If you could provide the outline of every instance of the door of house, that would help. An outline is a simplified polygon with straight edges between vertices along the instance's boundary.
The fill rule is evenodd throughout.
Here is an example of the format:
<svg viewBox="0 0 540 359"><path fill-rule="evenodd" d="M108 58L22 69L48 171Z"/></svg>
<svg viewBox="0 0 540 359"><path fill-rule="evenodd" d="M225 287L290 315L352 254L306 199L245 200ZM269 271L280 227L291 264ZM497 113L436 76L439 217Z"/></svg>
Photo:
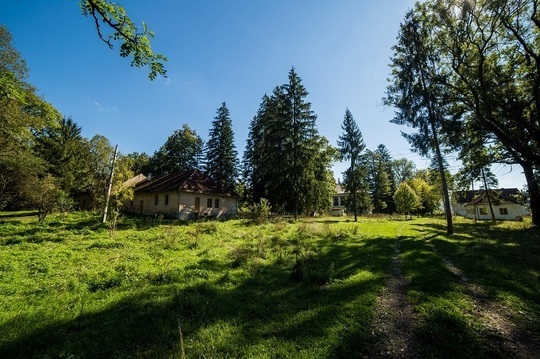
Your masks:
<svg viewBox="0 0 540 359"><path fill-rule="evenodd" d="M143 214L143 210L144 200L140 200L139 206L139 210L138 212L139 214Z"/></svg>
<svg viewBox="0 0 540 359"><path fill-rule="evenodd" d="M200 199L201 198L197 197L195 199L195 209L194 207L195 213L199 213L200 211Z"/></svg>

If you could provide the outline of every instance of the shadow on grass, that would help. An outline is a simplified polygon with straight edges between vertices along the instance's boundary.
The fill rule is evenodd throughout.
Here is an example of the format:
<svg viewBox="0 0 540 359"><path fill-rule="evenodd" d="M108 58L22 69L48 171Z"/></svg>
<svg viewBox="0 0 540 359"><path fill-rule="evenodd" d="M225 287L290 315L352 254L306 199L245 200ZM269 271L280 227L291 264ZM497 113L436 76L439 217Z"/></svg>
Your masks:
<svg viewBox="0 0 540 359"><path fill-rule="evenodd" d="M412 357L497 357L497 352L493 352L484 345L482 336L463 313L467 310L459 301L461 288L459 278L447 269L435 252L426 246L425 242L413 237L357 239L350 233L339 233L321 240L316 247L299 230L289 242L295 244L273 243L269 250L278 251L280 245L297 246L302 249L295 252L296 262L285 259L268 262L253 259L257 254L256 243L231 257L229 261L203 258L196 264L185 268L185 272L164 271L140 284L124 283L120 277L114 286L95 286L95 291L76 298L77 304L62 314L61 319L38 313L33 316L20 315L0 323L0 357L180 357L180 330L187 357L297 357L330 358L384 357L377 348L371 327L377 297L390 273L395 246L399 239L405 274L409 280L408 297L422 318L416 328L418 353L413 353ZM442 233L440 237L430 238L452 259L466 254L470 240L464 236L447 244ZM105 301L107 297L119 298L95 312L86 311L81 303ZM418 228L430 232L445 233L444 225ZM487 274L490 267L482 268Z"/></svg>
<svg viewBox="0 0 540 359"><path fill-rule="evenodd" d="M20 211L18 212L4 212L0 213L0 222L1 222L7 219L33 217L38 215L38 211Z"/></svg>
<svg viewBox="0 0 540 359"><path fill-rule="evenodd" d="M418 341L415 345L418 351L418 357L449 358L475 358L490 357L481 337L470 324L465 314L466 309L461 301L461 293L460 279L445 266L438 254L426 245L424 241L415 238L403 240L401 247L405 273L409 281L408 289L408 297L417 313L418 321L416 325L414 338Z"/></svg>
<svg viewBox="0 0 540 359"><path fill-rule="evenodd" d="M535 228L519 229L498 226L487 223L461 223L455 225L456 234L449 236L444 233L444 227L436 224L430 224L429 228L439 235L432 240L442 255L449 259L462 270L470 280L484 287L495 297L510 293L531 303L540 303L540 263L538 259L540 255L540 235Z"/></svg>
<svg viewBox="0 0 540 359"><path fill-rule="evenodd" d="M426 225L417 226L417 230L428 236L440 255L450 261L463 272L468 284L481 287L482 292L478 293L486 303L498 303L501 307L508 308L505 315L510 317L516 326L516 331L540 338L540 268L538 259L540 255L540 243L538 233L535 229L512 228L508 225L494 225L490 223L471 223L455 223L455 235L446 235L446 227L442 224L431 223ZM452 310L448 314L437 309L426 317L429 322L446 323L443 328L456 325L458 329L448 330L437 330L438 323L432 329L430 325L423 329L426 338L433 340L433 335L440 333L441 337L453 338L458 332L455 342L471 336L458 334L473 330ZM492 351L484 352L485 356L502 357L509 355L508 350L499 343L491 346ZM477 344L490 335L483 329L476 328L472 336ZM439 265L432 264L430 270L444 271L439 260ZM466 352L459 356L471 357L476 352ZM425 288L424 293L441 294ZM469 342L468 347L482 348ZM424 241L418 241L415 246L421 246ZM484 339L477 337L483 331ZM535 344L540 347L540 341ZM421 268L418 264L414 268Z"/></svg>
<svg viewBox="0 0 540 359"><path fill-rule="evenodd" d="M293 278L291 264L278 262L263 264L251 261L241 265L248 268L249 276L235 276L235 268L226 268L215 260L202 260L198 269L218 274L218 280L180 277L171 272L168 281L155 281L153 285L141 285L133 290L122 285L86 294L86 300L93 296L94 300L115 293L122 298L98 312L85 313L82 304L74 309L70 321L21 315L6 321L0 325L0 332L5 334L0 341L0 357L153 357L180 357L180 329L188 357L292 357L297 356L320 357L356 357L370 354L370 327L375 303L388 272L395 242L385 237L345 244L335 239L327 239L304 265L302 278ZM196 268L185 268L193 272Z"/></svg>

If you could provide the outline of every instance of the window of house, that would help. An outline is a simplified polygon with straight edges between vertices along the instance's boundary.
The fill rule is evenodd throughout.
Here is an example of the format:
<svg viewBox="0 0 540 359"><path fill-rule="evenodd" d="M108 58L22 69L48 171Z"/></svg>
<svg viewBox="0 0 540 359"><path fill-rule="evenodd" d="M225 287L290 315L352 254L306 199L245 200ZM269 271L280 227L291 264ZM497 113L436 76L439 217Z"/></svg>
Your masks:
<svg viewBox="0 0 540 359"><path fill-rule="evenodd" d="M154 205L158 205L158 195L155 195L154 198Z"/></svg>
<svg viewBox="0 0 540 359"><path fill-rule="evenodd" d="M500 215L508 215L508 209L506 208L499 208L499 211Z"/></svg>
<svg viewBox="0 0 540 359"><path fill-rule="evenodd" d="M219 208L220 201L219 199L215 199L214 204L216 205L213 207L218 208Z"/></svg>
<svg viewBox="0 0 540 359"><path fill-rule="evenodd" d="M334 196L333 199L333 206L335 207L339 207L339 198L338 196Z"/></svg>
<svg viewBox="0 0 540 359"><path fill-rule="evenodd" d="M169 199L169 195L165 195L164 202L165 205L168 205Z"/></svg>
<svg viewBox="0 0 540 359"><path fill-rule="evenodd" d="M479 210L479 214L482 215L487 215L488 213L487 214L487 209L484 207L480 207Z"/></svg>
<svg viewBox="0 0 540 359"><path fill-rule="evenodd" d="M210 198L208 199L207 200L207 208L212 208L212 199Z"/></svg>

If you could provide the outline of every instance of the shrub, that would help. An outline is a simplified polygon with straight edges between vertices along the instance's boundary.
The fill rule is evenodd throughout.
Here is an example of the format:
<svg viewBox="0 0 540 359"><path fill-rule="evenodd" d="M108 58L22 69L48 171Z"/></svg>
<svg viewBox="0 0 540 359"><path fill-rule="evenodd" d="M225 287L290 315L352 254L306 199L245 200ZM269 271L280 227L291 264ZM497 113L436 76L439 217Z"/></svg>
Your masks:
<svg viewBox="0 0 540 359"><path fill-rule="evenodd" d="M248 219L258 224L267 223L270 216L271 210L270 202L266 198L261 198L260 202L245 206L241 207L239 211L239 216L242 218Z"/></svg>

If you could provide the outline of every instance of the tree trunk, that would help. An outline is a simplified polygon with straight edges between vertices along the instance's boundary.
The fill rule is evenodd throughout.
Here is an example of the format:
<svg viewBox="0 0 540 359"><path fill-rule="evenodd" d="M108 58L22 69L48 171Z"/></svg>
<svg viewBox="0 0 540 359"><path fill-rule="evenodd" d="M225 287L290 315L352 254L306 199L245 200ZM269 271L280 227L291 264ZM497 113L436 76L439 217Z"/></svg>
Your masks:
<svg viewBox="0 0 540 359"><path fill-rule="evenodd" d="M353 179L352 184L353 182L352 194L354 218L354 221L357 222L357 195L356 197L357 185L356 180L355 165L356 157L354 157L351 162L351 166Z"/></svg>
<svg viewBox="0 0 540 359"><path fill-rule="evenodd" d="M435 126L432 121L431 123L434 145L436 153L439 171L441 178L443 195L444 199L444 204L445 214L447 222L447 234L454 234L453 221L448 190L448 184L447 186L446 176L444 168L443 161L438 138Z"/></svg>
<svg viewBox="0 0 540 359"><path fill-rule="evenodd" d="M532 217L532 224L537 227L540 227L540 181L537 180L534 172L534 168L532 165L521 163L522 168L523 168L529 192L530 204L531 211Z"/></svg>

